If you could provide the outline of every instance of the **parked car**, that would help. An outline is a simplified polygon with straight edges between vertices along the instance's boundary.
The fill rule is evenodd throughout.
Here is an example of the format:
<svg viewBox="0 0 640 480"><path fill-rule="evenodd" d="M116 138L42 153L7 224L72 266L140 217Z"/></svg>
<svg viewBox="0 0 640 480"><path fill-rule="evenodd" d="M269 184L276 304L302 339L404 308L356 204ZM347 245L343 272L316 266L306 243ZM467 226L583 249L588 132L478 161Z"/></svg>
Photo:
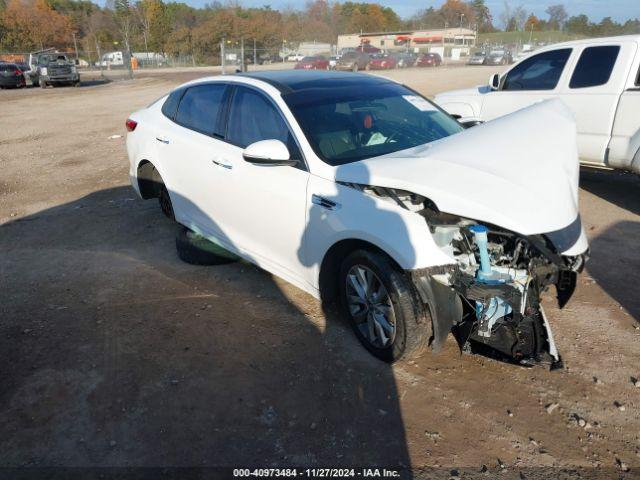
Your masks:
<svg viewBox="0 0 640 480"><path fill-rule="evenodd" d="M318 55L312 56L304 57L301 61L296 64L295 69L314 70L328 70L330 67L329 61L325 56Z"/></svg>
<svg viewBox="0 0 640 480"><path fill-rule="evenodd" d="M329 59L329 65L331 70L335 69L337 62L340 58L340 56L330 56Z"/></svg>
<svg viewBox="0 0 640 480"><path fill-rule="evenodd" d="M486 57L484 61L484 65L507 65L513 63L513 60L510 52L506 50L492 50Z"/></svg>
<svg viewBox="0 0 640 480"><path fill-rule="evenodd" d="M373 70L384 70L389 69L398 68L398 64L397 60L393 55L385 54L375 54L371 56L369 68Z"/></svg>
<svg viewBox="0 0 640 480"><path fill-rule="evenodd" d="M185 227L177 238L178 254L186 261L212 264L220 259L201 248L204 240L254 263L326 302L337 301L359 340L374 355L389 362L418 353L429 344L438 350L453 328L460 334L462 346L469 351L480 345L521 363L561 361L540 301L541 292L555 284L561 308L570 299L589 247L580 220L577 195L579 170L575 148L575 125L560 101L540 103L509 117L466 129L423 96L389 79L370 75L323 71L299 72L289 70L203 78L183 85L126 119L131 184L142 198L160 198L163 211Z"/></svg>
<svg viewBox="0 0 640 480"><path fill-rule="evenodd" d="M482 51L478 51L476 52L470 56L467 62L468 65L483 65L485 62L487 56L486 52Z"/></svg>
<svg viewBox="0 0 640 480"><path fill-rule="evenodd" d="M417 57L415 54L407 52L403 52L395 54L395 57L399 68L408 68L414 66L417 59Z"/></svg>
<svg viewBox="0 0 640 480"><path fill-rule="evenodd" d="M451 114L464 118L486 121L505 115L544 99L560 98L571 110L577 122L579 157L584 165L622 169L640 173L640 73L640 35L588 39L552 45L535 51L502 74L493 74L488 85L436 95L436 102Z"/></svg>
<svg viewBox="0 0 640 480"><path fill-rule="evenodd" d="M360 52L348 52L341 57L336 63L335 70L344 70L357 72L359 70L365 70L369 68L370 58L368 54Z"/></svg>
<svg viewBox="0 0 640 480"><path fill-rule="evenodd" d="M33 85L45 88L49 85L72 85L76 87L80 85L80 76L78 72L74 61L72 60L64 53L47 51L43 53L39 52L30 54L29 64L31 65L30 75Z"/></svg>
<svg viewBox="0 0 640 480"><path fill-rule="evenodd" d="M23 71L14 63L0 63L0 88L19 87L23 87L26 85Z"/></svg>
<svg viewBox="0 0 640 480"><path fill-rule="evenodd" d="M295 54L291 54L287 57L287 61L292 62L296 62L301 61L304 57L305 56L299 53L293 53Z"/></svg>
<svg viewBox="0 0 640 480"><path fill-rule="evenodd" d="M361 45L357 47L356 46L355 51L358 52L369 54L374 54L383 53L383 51L379 48L369 45Z"/></svg>
<svg viewBox="0 0 640 480"><path fill-rule="evenodd" d="M419 56L416 63L416 66L421 67L436 67L442 65L442 57L437 53L424 53Z"/></svg>

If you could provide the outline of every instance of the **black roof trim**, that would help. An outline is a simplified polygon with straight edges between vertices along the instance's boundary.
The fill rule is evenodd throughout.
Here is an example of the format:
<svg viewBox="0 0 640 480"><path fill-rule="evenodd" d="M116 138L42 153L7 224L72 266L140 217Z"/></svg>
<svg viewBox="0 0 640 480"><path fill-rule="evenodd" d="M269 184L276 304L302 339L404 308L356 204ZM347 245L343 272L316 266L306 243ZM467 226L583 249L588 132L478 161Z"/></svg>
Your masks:
<svg viewBox="0 0 640 480"><path fill-rule="evenodd" d="M287 94L299 91L321 88L338 88L355 84L362 85L375 85L385 83L392 83L391 80L384 78L361 73L326 71L284 70L273 70L269 71L265 71L235 74L240 77L250 78L264 82L276 88L283 94Z"/></svg>
<svg viewBox="0 0 640 480"><path fill-rule="evenodd" d="M254 73L244 72L246 73L241 73L235 74L238 76L250 78L257 80L262 81L278 89L282 94L290 93L294 91L292 88L278 81L271 78L266 77L262 75Z"/></svg>

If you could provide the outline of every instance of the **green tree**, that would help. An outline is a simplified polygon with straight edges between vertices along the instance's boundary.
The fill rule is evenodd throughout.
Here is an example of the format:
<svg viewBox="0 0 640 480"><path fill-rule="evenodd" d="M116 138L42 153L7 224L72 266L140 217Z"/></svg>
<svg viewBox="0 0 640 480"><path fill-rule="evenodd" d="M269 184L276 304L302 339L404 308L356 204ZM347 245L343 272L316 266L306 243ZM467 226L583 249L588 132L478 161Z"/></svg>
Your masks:
<svg viewBox="0 0 640 480"><path fill-rule="evenodd" d="M548 21L548 25L550 29L557 30L562 30L565 23L568 17L565 7L561 4L549 6L545 11L549 17Z"/></svg>

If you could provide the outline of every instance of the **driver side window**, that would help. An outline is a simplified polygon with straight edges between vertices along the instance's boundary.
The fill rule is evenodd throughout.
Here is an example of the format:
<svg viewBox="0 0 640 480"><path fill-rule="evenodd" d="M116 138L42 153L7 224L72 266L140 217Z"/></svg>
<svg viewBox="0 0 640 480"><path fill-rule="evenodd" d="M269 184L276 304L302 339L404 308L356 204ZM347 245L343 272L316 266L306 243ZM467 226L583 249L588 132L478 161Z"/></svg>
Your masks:
<svg viewBox="0 0 640 480"><path fill-rule="evenodd" d="M552 90L556 88L562 73L571 53L572 49L559 49L537 54L523 61L509 72L506 76L502 90L507 91L534 90Z"/></svg>
<svg viewBox="0 0 640 480"><path fill-rule="evenodd" d="M287 146L292 159L301 160L302 157L293 136L278 110L261 94L251 89L238 86L233 97L227 128L227 140L234 144L244 148L257 141L274 139L282 141Z"/></svg>

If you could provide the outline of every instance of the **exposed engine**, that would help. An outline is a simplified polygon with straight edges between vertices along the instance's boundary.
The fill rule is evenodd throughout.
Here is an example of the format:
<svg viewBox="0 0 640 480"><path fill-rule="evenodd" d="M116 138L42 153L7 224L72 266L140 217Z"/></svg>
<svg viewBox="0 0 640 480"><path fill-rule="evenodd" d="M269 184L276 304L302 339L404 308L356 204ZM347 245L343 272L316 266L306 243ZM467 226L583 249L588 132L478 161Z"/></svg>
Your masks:
<svg viewBox="0 0 640 480"><path fill-rule="evenodd" d="M560 255L549 237L553 234L525 236L488 224L442 212L432 201L420 195L396 189L347 183L350 187L392 202L425 218L435 242L442 251L452 259L452 265L416 270L411 272L422 300L429 305L433 323L433 346L437 350L452 331L463 351L483 353L529 365L543 363L560 369L562 362L555 345L550 327L540 303L541 294L555 284L559 307L563 308L575 290L577 276L588 257L584 254L573 257ZM581 227L579 217L570 228L577 225L579 231ZM562 236L562 232L551 232L555 235Z"/></svg>
<svg viewBox="0 0 640 480"><path fill-rule="evenodd" d="M546 363L554 367L561 367L561 360L555 346L550 328L540 304L540 294L552 285L556 285L561 306L565 304L575 288L576 274L583 266L584 257L564 257L555 252L552 244L542 236L525 237L492 225L487 225L439 212L427 204L425 209L418 212L426 218L436 244L449 256L456 260L456 267L447 272L431 275L432 279L453 289L462 302L462 316L455 319L451 328L464 351L480 351L506 357L523 364Z"/></svg>

